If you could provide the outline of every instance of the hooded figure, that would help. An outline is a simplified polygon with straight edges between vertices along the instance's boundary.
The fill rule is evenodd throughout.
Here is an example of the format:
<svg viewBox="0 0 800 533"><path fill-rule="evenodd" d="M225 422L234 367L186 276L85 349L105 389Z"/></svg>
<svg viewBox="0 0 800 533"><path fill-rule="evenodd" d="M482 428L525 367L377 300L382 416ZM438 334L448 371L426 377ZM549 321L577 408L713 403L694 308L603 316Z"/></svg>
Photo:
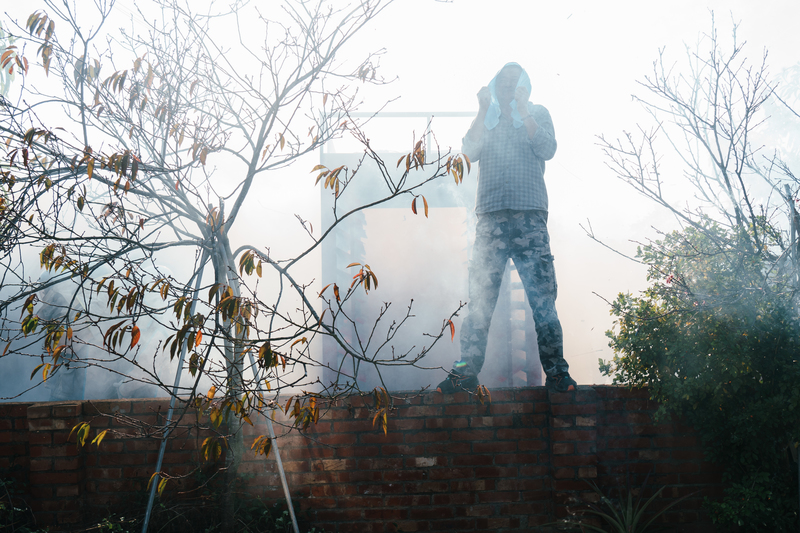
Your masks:
<svg viewBox="0 0 800 533"><path fill-rule="evenodd" d="M473 161L481 161L476 202L477 227L472 259L469 268L469 294L468 313L460 332L461 358L437 389L445 393L478 388L478 375L483 366L490 324L508 259L512 259L521 278L531 309L536 328L540 360L550 389L559 392L574 390L577 383L569 376L568 365L563 356L563 335L555 307L557 287L547 227L548 199L544 180L545 162L554 156L557 146L552 120L546 108L529 102L532 87L529 76L518 63L508 63L478 92L479 112L463 140L462 151Z"/></svg>
<svg viewBox="0 0 800 533"><path fill-rule="evenodd" d="M520 73L514 89L515 94L517 89L522 88L526 94L530 95L532 89L530 79L527 73L519 64L512 62L506 64L495 76L490 82L488 87L491 97L491 102L484 121L484 124L487 130L492 130L497 126L500 120L501 112L501 108L497 93L497 88L498 78L505 69L519 69ZM513 127L519 129L523 124L523 119L517 107L517 101L513 99L510 103L511 111L511 117L513 120Z"/></svg>

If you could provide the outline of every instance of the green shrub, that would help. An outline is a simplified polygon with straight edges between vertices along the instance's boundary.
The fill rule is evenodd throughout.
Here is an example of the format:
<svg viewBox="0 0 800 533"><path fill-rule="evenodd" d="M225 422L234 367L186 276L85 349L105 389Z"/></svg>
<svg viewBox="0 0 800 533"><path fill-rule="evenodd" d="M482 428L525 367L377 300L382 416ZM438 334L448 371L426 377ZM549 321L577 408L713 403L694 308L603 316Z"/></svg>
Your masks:
<svg viewBox="0 0 800 533"><path fill-rule="evenodd" d="M674 413L693 425L701 437L709 458L725 467L724 479L730 487L721 502L707 504L713 519L720 524L740 526L745 531L783 531L797 526L797 469L788 456L788 444L800 440L800 327L791 272L782 272L764 251L748 251L739 244L743 241L707 220L705 228L675 232L639 250L639 255L649 267L648 279L653 284L640 296L620 294L611 306L616 328L608 333L615 355L612 362L601 362L601 371L614 377L615 383L647 387L652 398L660 402L659 416Z"/></svg>

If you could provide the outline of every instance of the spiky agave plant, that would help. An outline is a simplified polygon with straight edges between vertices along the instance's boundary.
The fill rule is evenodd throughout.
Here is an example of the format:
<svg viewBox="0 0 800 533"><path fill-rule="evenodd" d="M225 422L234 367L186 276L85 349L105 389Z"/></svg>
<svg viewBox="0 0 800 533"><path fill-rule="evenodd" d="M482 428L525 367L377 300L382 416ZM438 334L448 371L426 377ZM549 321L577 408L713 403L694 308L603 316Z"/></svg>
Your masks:
<svg viewBox="0 0 800 533"><path fill-rule="evenodd" d="M647 477L639 492L639 496L635 497L628 483L625 497L620 496L616 501L610 498L593 482L587 482L600 498L600 504L588 503L588 509L583 509L582 514L600 517L609 529L594 525L583 520L567 519L559 522L560 524L580 527L584 531L593 531L601 533L651 533L656 530L651 528L655 521L671 508L695 493L687 494L671 503L657 512L648 516L646 520L644 516L646 511L655 500L663 491L665 487L661 487L647 500L643 501L642 493L647 481Z"/></svg>

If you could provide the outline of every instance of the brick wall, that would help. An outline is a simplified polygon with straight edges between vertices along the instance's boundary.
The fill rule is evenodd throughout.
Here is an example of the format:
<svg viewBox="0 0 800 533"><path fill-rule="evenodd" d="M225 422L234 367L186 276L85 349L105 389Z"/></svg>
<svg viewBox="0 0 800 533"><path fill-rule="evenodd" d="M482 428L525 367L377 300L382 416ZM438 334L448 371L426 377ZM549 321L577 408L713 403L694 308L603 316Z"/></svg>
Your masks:
<svg viewBox="0 0 800 533"><path fill-rule="evenodd" d="M278 440L291 491L305 522L320 529L343 532L434 531L524 531L565 516L579 507L581 501L596 498L586 481L594 481L607 490L627 484L637 488L647 478L646 496L665 485L658 506L687 494L693 494L665 516L674 531L698 532L712 529L700 506L704 497L721 495L720 468L705 462L694 431L677 421L655 423L653 416L656 406L647 399L647 393L606 386L583 387L577 393L553 394L540 387L492 391L492 404L481 405L464 393L449 395L426 393L398 403L390 418L387 436L372 426L369 398L352 397L331 408L304 437L295 432ZM158 434L144 437L108 436L101 446L78 449L69 431L80 421L92 422L91 438L106 427L131 435L141 430L132 420L144 418L152 424L164 419L167 400L117 400L68 403L0 404L0 470L4 478L14 477L24 490L39 522L67 529L72 525L98 519L121 503L143 510L147 481L154 470L159 444ZM173 477L194 471L198 463L197 450L206 434L190 428L195 420L185 416L168 445L163 469ZM266 498L283 499L274 460L247 454L240 470L245 490ZM190 489L197 476L170 481L165 493L175 495ZM258 424L245 430L247 446L266 429Z"/></svg>

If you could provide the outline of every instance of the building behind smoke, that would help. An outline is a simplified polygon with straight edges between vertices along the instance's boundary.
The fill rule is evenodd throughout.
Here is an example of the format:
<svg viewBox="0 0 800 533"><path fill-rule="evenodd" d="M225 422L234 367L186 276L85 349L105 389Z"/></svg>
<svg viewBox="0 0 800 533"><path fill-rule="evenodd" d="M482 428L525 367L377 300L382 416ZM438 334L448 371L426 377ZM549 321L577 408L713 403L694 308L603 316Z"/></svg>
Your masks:
<svg viewBox="0 0 800 533"><path fill-rule="evenodd" d="M354 263L369 264L380 280L379 289L367 295L361 290L345 304L345 311L357 327L360 341L366 339L382 304L392 302L386 321L401 321L411 301L413 318L394 339L394 354L416 353L424 346L417 343L420 339L433 341L427 334L437 334L443 323L468 295L467 275L475 224L474 205L479 169L476 162L462 184L456 185L452 179L442 178L418 189L430 205L429 216L425 218L421 199L417 201L417 216L411 210L412 196L403 196L355 214L344 221L322 246L322 287L332 282L348 286L354 272L345 266ZM542 373L531 311L513 261L508 262L492 324L485 367L481 376L482 384L492 387L538 386L542 384ZM448 333L416 367L398 366L382 371L386 385L392 390L414 390L437 383L443 374L428 370L434 368L449 369L460 356L458 332L466 311L465 307L455 320L456 336L452 342ZM359 166L362 153L333 150L322 152L320 163L329 169L344 166L359 173L336 203L338 216L359 205L377 200L383 179L375 162L366 158ZM324 382L329 384L336 377L332 369L344 364L344 371L351 370L353 364L333 338L323 340ZM321 219L324 232L333 222L334 199L330 189L321 189ZM382 385L375 371L362 363L358 375L362 391ZM405 153L385 151L379 154L392 175L399 175L404 168L394 169L395 164ZM424 117L430 122L433 114L419 113L386 114L387 118ZM344 338L351 343L357 341L355 328L344 328ZM460 137L452 135L447 140L460 146ZM429 157L433 139L428 135L426 139ZM472 117L473 113L452 113L448 115ZM387 324L376 335L384 339ZM392 356L385 347L381 357Z"/></svg>

